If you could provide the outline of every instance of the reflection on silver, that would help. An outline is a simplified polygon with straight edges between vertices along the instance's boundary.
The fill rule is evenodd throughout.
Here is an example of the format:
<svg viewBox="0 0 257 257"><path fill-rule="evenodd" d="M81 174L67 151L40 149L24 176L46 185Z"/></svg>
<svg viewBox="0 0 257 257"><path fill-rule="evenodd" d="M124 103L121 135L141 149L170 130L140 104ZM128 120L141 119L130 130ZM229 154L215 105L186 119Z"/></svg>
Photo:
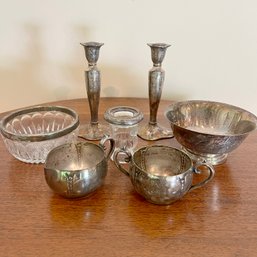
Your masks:
<svg viewBox="0 0 257 257"><path fill-rule="evenodd" d="M183 147L186 150L190 157L196 160L206 160L214 165L223 163L226 159L228 154L239 146L248 135L257 128L257 117L251 113L238 107L223 103L208 101L188 101L178 102L170 105L166 112L166 116L170 122L174 135L177 140Z"/></svg>

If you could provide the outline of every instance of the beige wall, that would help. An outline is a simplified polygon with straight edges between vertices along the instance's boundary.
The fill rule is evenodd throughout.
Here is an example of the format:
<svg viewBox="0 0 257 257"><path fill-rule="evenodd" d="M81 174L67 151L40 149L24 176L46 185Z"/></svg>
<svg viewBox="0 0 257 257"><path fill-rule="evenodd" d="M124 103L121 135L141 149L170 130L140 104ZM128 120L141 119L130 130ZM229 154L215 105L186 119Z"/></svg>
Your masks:
<svg viewBox="0 0 257 257"><path fill-rule="evenodd" d="M240 106L257 114L257 2L253 0L161 0L157 1L149 0L114 0L102 1L76 0L72 1L64 0L10 0L1 2L0 17L0 112L35 104L63 99L86 97L84 78L84 71L87 67L83 49L78 43L88 41L99 41L105 43L100 52L99 67L102 72L102 96L117 96L148 97L147 74L152 65L150 57L150 50L146 43L151 42L164 42L172 45L167 51L163 66L166 72L166 78L163 90L163 99L181 100L188 99L205 99L225 102Z"/></svg>

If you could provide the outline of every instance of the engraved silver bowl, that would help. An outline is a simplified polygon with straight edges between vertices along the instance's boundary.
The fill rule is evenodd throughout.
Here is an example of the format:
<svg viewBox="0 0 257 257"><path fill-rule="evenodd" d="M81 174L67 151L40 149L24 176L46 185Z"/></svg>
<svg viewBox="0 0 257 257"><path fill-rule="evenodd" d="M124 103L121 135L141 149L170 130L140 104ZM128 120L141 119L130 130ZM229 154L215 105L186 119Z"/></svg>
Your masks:
<svg viewBox="0 0 257 257"><path fill-rule="evenodd" d="M166 117L170 122L174 135L176 139L193 160L205 159L205 160L214 165L223 163L226 159L228 154L238 147L248 135L256 129L257 125L257 117L253 114L245 110L235 106L223 103L210 101L193 100L189 101L176 102L170 105L165 113Z"/></svg>
<svg viewBox="0 0 257 257"><path fill-rule="evenodd" d="M135 190L148 201L155 204L165 205L171 203L180 199L188 192L205 185L214 177L215 172L212 165L202 162L193 163L189 156L181 150L172 147L161 145L152 145L138 149L133 155L129 152L122 149L118 152L115 153L114 159L116 167L127 176L129 176ZM197 176L197 174L202 174L201 167L205 167L205 178L198 182L193 184L193 177ZM119 154L126 154L129 165L129 169L123 167L123 165L119 159Z"/></svg>
<svg viewBox="0 0 257 257"><path fill-rule="evenodd" d="M37 106L19 110L7 115L1 120L0 129L2 137L8 151L16 158L21 161L29 163L44 163L46 157L50 150L62 144L76 140L78 134L79 118L76 112L68 108L60 106Z"/></svg>

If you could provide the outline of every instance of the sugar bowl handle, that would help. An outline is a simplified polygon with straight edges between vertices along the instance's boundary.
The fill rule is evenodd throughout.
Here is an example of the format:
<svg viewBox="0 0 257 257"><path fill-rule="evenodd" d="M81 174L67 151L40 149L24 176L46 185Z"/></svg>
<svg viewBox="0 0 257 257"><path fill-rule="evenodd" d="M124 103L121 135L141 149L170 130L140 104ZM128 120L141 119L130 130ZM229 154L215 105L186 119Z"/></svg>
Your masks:
<svg viewBox="0 0 257 257"><path fill-rule="evenodd" d="M201 174L202 171L199 169L198 168L202 166L203 167L207 167L209 173L207 178L200 182L195 184L190 187L189 191L191 191L198 188L203 186L213 179L214 175L215 175L215 171L212 165L207 163L204 161L202 162L198 162L194 165L193 170L194 174Z"/></svg>
<svg viewBox="0 0 257 257"><path fill-rule="evenodd" d="M107 153L105 155L107 159L108 160L111 156L115 148L115 140L109 136L107 135L105 135L100 141L99 145L103 148L105 152L107 151ZM110 143L110 145L108 151L107 150L106 145L105 147L107 141L111 142Z"/></svg>
<svg viewBox="0 0 257 257"><path fill-rule="evenodd" d="M130 175L129 171L122 167L122 165L119 160L118 156L120 155L118 154L124 154L128 157L125 158L125 162L129 163L130 162L132 157L131 153L130 153L124 149L120 149L120 150L114 153L114 162L117 168L123 173L128 176L130 176Z"/></svg>

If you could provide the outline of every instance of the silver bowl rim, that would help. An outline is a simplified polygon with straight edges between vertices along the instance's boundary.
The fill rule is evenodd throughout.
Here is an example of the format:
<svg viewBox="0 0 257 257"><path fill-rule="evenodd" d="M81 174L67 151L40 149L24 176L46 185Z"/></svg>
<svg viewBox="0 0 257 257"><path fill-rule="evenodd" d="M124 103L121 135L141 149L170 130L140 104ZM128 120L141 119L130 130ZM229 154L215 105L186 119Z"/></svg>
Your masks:
<svg viewBox="0 0 257 257"><path fill-rule="evenodd" d="M169 105L164 113L165 116L171 124L182 129L193 132L198 134L202 134L214 136L234 137L239 136L246 135L252 132L257 129L257 116L250 112L240 107L234 105L216 101L202 100L187 100L185 101L178 101L173 103ZM200 131L192 130L187 128L183 126L179 126L179 125L171 121L168 116L168 113L171 112L174 107L175 106L179 104L186 104L190 103L205 103L221 105L238 110L246 113L252 117L254 121L255 125L255 129L252 130L244 133L231 134L227 133L226 134L218 133L213 134L211 133L207 133Z"/></svg>
<svg viewBox="0 0 257 257"><path fill-rule="evenodd" d="M87 171L90 169L95 168L96 170L98 166L102 165L102 164L105 160L107 163L107 160L105 156L103 147L102 146L91 142L83 141L79 141L75 142L69 142L58 146L52 149L47 155L46 159L44 163L44 170L50 170L59 172L76 173ZM87 168L77 169L61 169L57 167L55 168L50 167L49 160L50 156L53 154L55 154L55 152L61 150L62 148L66 148L71 146L72 145L77 145L80 144L84 146L89 145L96 148L100 149L103 153L103 155L102 157L96 165L88 166Z"/></svg>
<svg viewBox="0 0 257 257"><path fill-rule="evenodd" d="M159 144L155 144L153 145L149 145L141 147L136 150L132 156L131 160L132 160L133 165L134 165L142 172L148 176L149 176L152 178L165 178L179 176L186 173L190 171L191 167L193 167L193 162L189 155L185 152L177 148L176 147ZM135 156L136 152L138 152L149 148L162 148L171 149L177 152L183 153L188 159L190 163L190 167L186 170L176 175L166 175L168 176L158 175L152 174L148 172L144 169L141 168L135 161Z"/></svg>
<svg viewBox="0 0 257 257"><path fill-rule="evenodd" d="M42 141L54 139L68 134L76 129L79 125L79 117L77 113L72 109L67 107L61 106L32 106L34 107L23 108L6 115L1 121L0 124L0 130L2 135L6 138L17 141L33 142L37 142ZM7 131L5 127L7 123L13 119L18 116L35 112L39 112L41 111L55 111L62 112L71 116L74 118L74 121L68 126L60 130L44 134L32 134L30 135L14 133L9 131Z"/></svg>

